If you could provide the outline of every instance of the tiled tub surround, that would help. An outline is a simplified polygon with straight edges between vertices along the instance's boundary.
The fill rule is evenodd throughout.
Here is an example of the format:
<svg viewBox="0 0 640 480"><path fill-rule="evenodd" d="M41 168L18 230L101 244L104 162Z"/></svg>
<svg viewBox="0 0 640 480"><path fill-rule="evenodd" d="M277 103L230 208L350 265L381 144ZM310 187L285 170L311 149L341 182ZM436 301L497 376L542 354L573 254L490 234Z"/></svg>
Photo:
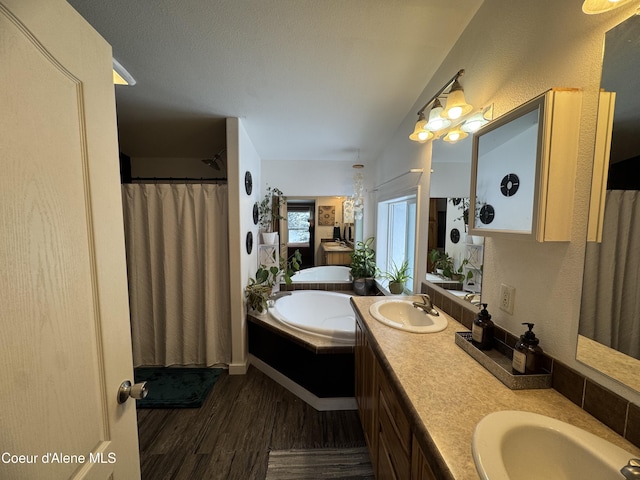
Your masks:
<svg viewBox="0 0 640 480"><path fill-rule="evenodd" d="M553 388L618 433L640 448L640 406L634 404L598 384L545 353L543 366L544 370L552 372L552 384ZM422 285L422 292L430 295L434 304L454 318L459 320L467 329L471 329L472 323L479 311L478 307L458 299L454 300L441 289L425 281ZM519 338L497 326L495 326L495 338L505 346L512 349Z"/></svg>
<svg viewBox="0 0 640 480"><path fill-rule="evenodd" d="M640 449L606 426L554 389L532 390L510 390L459 347L455 343L453 335L463 327L447 315L449 325L444 331L430 334L414 334L387 327L369 315L369 306L379 299L373 297L352 297L352 304L364 328L366 335L379 362L387 373L411 422L418 443L434 465L438 478L462 480L478 478L471 452L472 435L476 424L489 413L504 410L521 410L547 415L577 426L608 440L635 455L640 455ZM640 420L637 410L633 410L634 423Z"/></svg>

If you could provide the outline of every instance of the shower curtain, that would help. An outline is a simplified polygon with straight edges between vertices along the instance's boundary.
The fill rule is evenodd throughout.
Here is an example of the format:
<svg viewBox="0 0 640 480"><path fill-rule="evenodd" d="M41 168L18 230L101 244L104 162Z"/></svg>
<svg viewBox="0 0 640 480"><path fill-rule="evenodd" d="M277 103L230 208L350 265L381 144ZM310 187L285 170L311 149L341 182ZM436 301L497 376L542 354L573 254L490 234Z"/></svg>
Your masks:
<svg viewBox="0 0 640 480"><path fill-rule="evenodd" d="M602 243L587 242L579 333L628 355L640 359L640 296L637 291L640 280L640 191L609 190L606 195Z"/></svg>
<svg viewBox="0 0 640 480"><path fill-rule="evenodd" d="M209 366L229 363L231 344L228 244L228 204L227 185L199 184L125 184L123 188L123 197L134 366L153 366L190 365Z"/></svg>

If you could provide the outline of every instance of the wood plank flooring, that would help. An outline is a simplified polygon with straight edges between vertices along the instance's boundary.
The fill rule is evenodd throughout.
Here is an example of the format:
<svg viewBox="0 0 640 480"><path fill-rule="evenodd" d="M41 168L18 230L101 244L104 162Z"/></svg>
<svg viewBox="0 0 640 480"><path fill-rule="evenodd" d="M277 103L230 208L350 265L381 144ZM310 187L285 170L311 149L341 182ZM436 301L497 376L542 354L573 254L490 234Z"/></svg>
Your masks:
<svg viewBox="0 0 640 480"><path fill-rule="evenodd" d="M357 411L318 412L256 369L251 367L246 375L231 376L223 372L202 407L198 409L138 409L138 422L142 480L172 479L233 480L262 480L266 477L269 450L353 447L366 446Z"/></svg>

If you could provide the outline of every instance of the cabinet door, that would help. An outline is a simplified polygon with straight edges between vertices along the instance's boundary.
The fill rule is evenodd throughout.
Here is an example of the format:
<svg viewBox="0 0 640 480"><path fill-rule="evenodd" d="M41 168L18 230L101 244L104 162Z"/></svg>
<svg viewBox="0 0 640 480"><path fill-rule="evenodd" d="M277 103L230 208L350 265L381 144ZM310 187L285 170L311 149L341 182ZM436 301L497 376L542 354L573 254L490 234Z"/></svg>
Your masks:
<svg viewBox="0 0 640 480"><path fill-rule="evenodd" d="M376 470L378 446L377 425L378 420L377 415L377 363L373 352L367 341L366 336L358 320L356 324L355 367L355 377L356 381L355 392L360 417L365 437L369 450L374 471Z"/></svg>
<svg viewBox="0 0 640 480"><path fill-rule="evenodd" d="M436 477L428 462L426 457L419 445L415 437L413 437L412 457L411 474L411 480L436 480Z"/></svg>
<svg viewBox="0 0 640 480"><path fill-rule="evenodd" d="M581 108L581 91L574 89L554 89L530 101L492 122L475 133L473 139L471 198L469 220L470 234L492 236L508 234L543 241L570 241L571 230Z"/></svg>

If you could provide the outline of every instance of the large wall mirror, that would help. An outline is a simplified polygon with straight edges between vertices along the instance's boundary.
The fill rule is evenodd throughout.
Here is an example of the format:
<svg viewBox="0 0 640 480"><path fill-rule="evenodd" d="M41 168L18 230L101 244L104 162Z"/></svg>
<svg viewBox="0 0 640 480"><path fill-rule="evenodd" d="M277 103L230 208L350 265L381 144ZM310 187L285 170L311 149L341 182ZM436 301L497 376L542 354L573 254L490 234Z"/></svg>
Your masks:
<svg viewBox="0 0 640 480"><path fill-rule="evenodd" d="M640 392L640 146L640 49L640 15L635 15L606 33L601 84L602 92L615 92L608 172L601 227L601 241L587 241L577 355L577 360L590 366Z"/></svg>

